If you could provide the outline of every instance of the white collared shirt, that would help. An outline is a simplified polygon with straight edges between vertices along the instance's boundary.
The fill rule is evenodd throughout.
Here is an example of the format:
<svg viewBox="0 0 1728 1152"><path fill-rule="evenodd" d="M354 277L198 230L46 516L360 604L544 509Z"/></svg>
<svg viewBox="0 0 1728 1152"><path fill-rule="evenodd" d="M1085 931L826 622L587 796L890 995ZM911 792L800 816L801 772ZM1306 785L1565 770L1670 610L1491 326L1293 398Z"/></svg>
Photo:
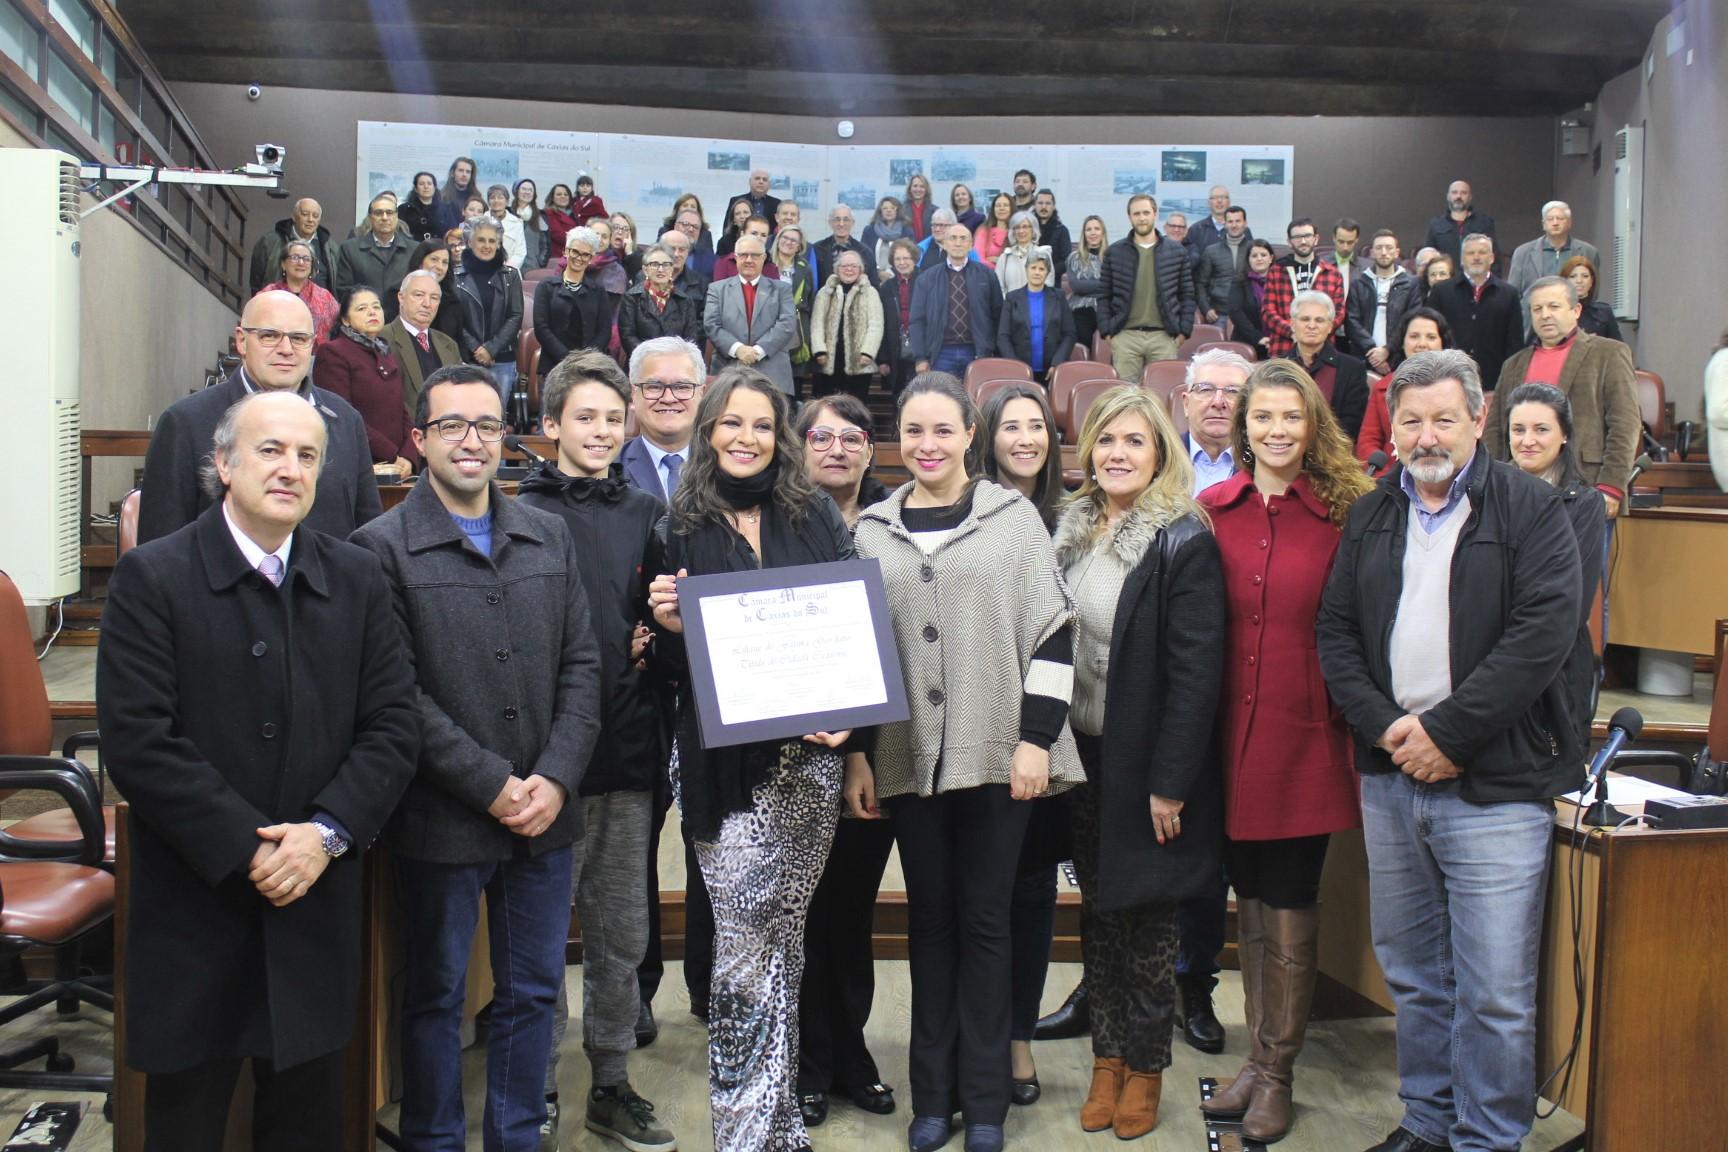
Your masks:
<svg viewBox="0 0 1728 1152"><path fill-rule="evenodd" d="M274 552L266 552L239 527L232 516L226 498L222 503L223 516L232 537L250 567L256 571L266 555L275 555L282 562L284 574L286 574L292 543L291 533Z"/></svg>
<svg viewBox="0 0 1728 1152"><path fill-rule="evenodd" d="M671 495L668 489L669 475L664 463L667 456L676 455L680 457L681 465L688 463L689 455L688 443L684 448L673 450L662 449L644 435L640 441L649 455L661 487L663 497L669 500Z"/></svg>

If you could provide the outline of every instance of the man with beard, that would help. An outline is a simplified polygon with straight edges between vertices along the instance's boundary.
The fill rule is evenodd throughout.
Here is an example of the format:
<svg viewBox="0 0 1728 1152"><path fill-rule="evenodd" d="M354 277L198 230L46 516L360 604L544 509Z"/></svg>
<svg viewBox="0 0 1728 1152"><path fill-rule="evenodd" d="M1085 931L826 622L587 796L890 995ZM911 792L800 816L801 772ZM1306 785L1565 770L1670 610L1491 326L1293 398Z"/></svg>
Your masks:
<svg viewBox="0 0 1728 1152"><path fill-rule="evenodd" d="M1317 228L1312 218L1302 217L1291 221L1287 229L1287 238L1292 250L1291 254L1275 262L1267 276L1262 311L1262 330L1268 340L1269 355L1273 357L1288 356L1294 343L1291 325L1291 306L1296 295L1302 291L1313 290L1324 292L1333 299L1335 315L1343 314L1346 302L1345 283L1337 265L1316 259Z"/></svg>
<svg viewBox="0 0 1728 1152"><path fill-rule="evenodd" d="M1481 234L1495 242L1495 224L1492 217L1475 209L1471 184L1463 180L1455 180L1448 188L1446 196L1447 212L1431 219L1423 245L1430 247L1452 258L1455 263L1461 261L1463 241L1472 234Z"/></svg>
<svg viewBox="0 0 1728 1152"><path fill-rule="evenodd" d="M1054 192L1047 188L1037 190L1033 203L1033 212L1039 227L1039 244L1051 249L1053 281L1067 268L1068 258L1074 248L1069 230L1058 215Z"/></svg>
<svg viewBox="0 0 1728 1152"><path fill-rule="evenodd" d="M1370 246L1370 265L1350 284L1346 316L1348 342L1354 354L1364 358L1374 372L1384 374L1389 366L1387 342L1407 311L1420 302L1416 279L1399 264L1400 251L1395 233L1383 229L1375 234Z"/></svg>

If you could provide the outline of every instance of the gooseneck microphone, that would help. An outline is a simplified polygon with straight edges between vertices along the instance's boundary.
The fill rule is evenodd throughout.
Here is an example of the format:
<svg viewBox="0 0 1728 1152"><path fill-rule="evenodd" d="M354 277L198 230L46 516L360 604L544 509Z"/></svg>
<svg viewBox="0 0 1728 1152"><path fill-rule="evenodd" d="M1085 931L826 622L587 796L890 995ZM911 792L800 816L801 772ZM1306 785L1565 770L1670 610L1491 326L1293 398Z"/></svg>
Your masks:
<svg viewBox="0 0 1728 1152"><path fill-rule="evenodd" d="M521 454L538 463L550 463L547 459L526 444L521 436L514 434L508 434L503 439L504 447Z"/></svg>
<svg viewBox="0 0 1728 1152"><path fill-rule="evenodd" d="M1377 477L1388 466L1389 458L1384 451L1376 450L1369 457L1365 465L1365 474L1371 477Z"/></svg>
<svg viewBox="0 0 1728 1152"><path fill-rule="evenodd" d="M1608 769L1625 745L1637 739L1642 729L1643 717L1637 709L1627 706L1616 711L1610 719L1608 737L1591 763L1587 777L1586 791L1594 784L1594 801L1581 819L1583 824L1590 827L1611 827L1619 824L1627 818L1608 802Z"/></svg>

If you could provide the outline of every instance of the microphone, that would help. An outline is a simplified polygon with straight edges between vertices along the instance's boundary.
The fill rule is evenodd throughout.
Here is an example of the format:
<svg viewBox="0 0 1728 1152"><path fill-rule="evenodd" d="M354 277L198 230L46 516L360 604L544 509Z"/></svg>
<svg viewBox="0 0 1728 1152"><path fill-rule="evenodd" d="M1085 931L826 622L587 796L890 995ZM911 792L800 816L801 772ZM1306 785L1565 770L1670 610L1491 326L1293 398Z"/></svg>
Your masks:
<svg viewBox="0 0 1728 1152"><path fill-rule="evenodd" d="M1365 474L1372 477L1378 476L1388 465L1389 459L1385 451L1375 450L1366 461Z"/></svg>
<svg viewBox="0 0 1728 1152"><path fill-rule="evenodd" d="M503 442L505 447L526 457L538 463L548 463L548 460L526 444L521 436L514 434L509 434L504 437Z"/></svg>
<svg viewBox="0 0 1728 1152"><path fill-rule="evenodd" d="M1608 738L1591 763L1587 777L1586 790L1593 784L1595 789L1594 800L1581 822L1588 827L1615 827L1627 817L1608 803L1608 769L1625 745L1637 739L1642 729L1643 717L1637 709L1627 706L1616 711L1610 719Z"/></svg>

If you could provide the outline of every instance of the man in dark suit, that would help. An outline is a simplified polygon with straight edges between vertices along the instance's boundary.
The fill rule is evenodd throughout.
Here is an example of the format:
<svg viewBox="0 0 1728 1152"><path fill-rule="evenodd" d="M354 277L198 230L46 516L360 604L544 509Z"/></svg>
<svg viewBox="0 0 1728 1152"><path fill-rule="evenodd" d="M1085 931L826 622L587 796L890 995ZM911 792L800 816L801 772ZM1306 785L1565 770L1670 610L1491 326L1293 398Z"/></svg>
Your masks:
<svg viewBox="0 0 1728 1152"><path fill-rule="evenodd" d="M715 281L708 289L703 316L704 329L713 347L717 370L736 363L754 367L770 378L788 397L795 397L790 351L799 334L792 286L763 275L766 249L764 241L748 232L738 240L734 250L738 275Z"/></svg>
<svg viewBox="0 0 1728 1152"><path fill-rule="evenodd" d="M403 398L406 411L412 416L426 378L441 368L462 363L460 347L453 338L433 327L442 297L442 288L436 276L428 270L416 270L405 276L398 291L399 315L380 330L380 336L390 344L403 368Z"/></svg>
<svg viewBox="0 0 1728 1152"><path fill-rule="evenodd" d="M1228 317L1233 285L1247 272L1246 259L1253 236L1247 225L1246 210L1239 205L1226 208L1223 229L1216 239L1195 246L1201 253L1195 271L1197 309L1204 314L1208 323L1218 323L1221 316ZM1189 239L1193 240L1196 230L1191 228ZM1200 227L1212 223L1209 217Z"/></svg>
<svg viewBox="0 0 1728 1152"><path fill-rule="evenodd" d="M731 221L733 206L740 201L746 201L750 204L752 214L764 217L767 221L774 221L781 201L769 193L771 177L765 169L758 168L751 171L749 178L750 191L734 196L728 201L722 221Z"/></svg>
<svg viewBox="0 0 1728 1152"><path fill-rule="evenodd" d="M355 286L373 287L385 305L387 320L395 319L397 302L393 290L408 272L414 242L398 229L397 199L388 191L374 198L368 208L367 231L342 242L334 255L331 276L332 291L339 297Z"/></svg>
<svg viewBox="0 0 1728 1152"><path fill-rule="evenodd" d="M235 335L243 366L223 382L177 401L162 412L150 439L140 500L138 537L140 543L164 536L195 520L213 501L200 484L200 470L210 456L213 435L224 413L245 396L260 391L294 392L323 416L330 439L317 477L317 501L310 506L306 526L343 539L382 510L362 416L346 401L313 385L308 376L314 329L309 310L296 296L280 290L254 296L246 305Z"/></svg>
<svg viewBox="0 0 1728 1152"><path fill-rule="evenodd" d="M819 288L836 272L836 260L841 253L849 251L857 254L863 263L867 283L874 285L877 281L876 265L870 246L864 245L853 236L855 218L850 208L844 204L837 204L829 213L827 220L831 235L811 245L812 262Z"/></svg>
<svg viewBox="0 0 1728 1152"><path fill-rule="evenodd" d="M1494 242L1487 235L1473 234L1464 240L1461 275L1430 290L1429 304L1445 316L1453 332L1454 346L1466 352L1479 366L1484 383L1497 380L1504 364L1525 345L1521 302L1517 292L1494 272Z"/></svg>
<svg viewBox="0 0 1728 1152"><path fill-rule="evenodd" d="M402 1143L413 1148L462 1148L464 1136L460 1018L468 960L483 900L487 901L493 973L485 1126L489 1145L511 1149L536 1148L547 1113L544 1086L558 985L563 982L575 851L583 831L577 794L598 735L600 702L599 653L574 545L562 519L504 496L495 483L505 425L497 386L488 371L467 364L435 373L422 393L413 433L427 468L403 502L356 533L353 541L377 554L389 583L394 617L405 636L425 735L416 776L390 829L407 965L402 984Z"/></svg>
<svg viewBox="0 0 1728 1152"><path fill-rule="evenodd" d="M1208 202L1209 214L1191 227L1187 240L1188 246L1196 253L1203 254L1212 246L1223 241L1228 231L1229 214L1232 210L1230 192L1226 186L1216 185L1209 190Z"/></svg>
<svg viewBox="0 0 1728 1152"><path fill-rule="evenodd" d="M126 1063L146 1074L145 1146L218 1152L242 1060L254 1061L253 1148L341 1149L343 1047L350 1037L361 974L362 853L378 835L412 777L421 735L410 670L379 563L363 550L309 528L328 442L325 422L307 402L286 391L249 394L220 414L206 478L214 502L191 524L126 552L110 579L97 664L97 697L105 762L133 810L132 888L125 969Z"/></svg>
<svg viewBox="0 0 1728 1152"><path fill-rule="evenodd" d="M996 341L1003 301L999 280L988 267L972 258L972 233L963 225L955 222L946 229L942 242L944 262L919 272L913 286L910 308L909 352L917 372L938 370L963 378L972 360L997 355Z"/></svg>

